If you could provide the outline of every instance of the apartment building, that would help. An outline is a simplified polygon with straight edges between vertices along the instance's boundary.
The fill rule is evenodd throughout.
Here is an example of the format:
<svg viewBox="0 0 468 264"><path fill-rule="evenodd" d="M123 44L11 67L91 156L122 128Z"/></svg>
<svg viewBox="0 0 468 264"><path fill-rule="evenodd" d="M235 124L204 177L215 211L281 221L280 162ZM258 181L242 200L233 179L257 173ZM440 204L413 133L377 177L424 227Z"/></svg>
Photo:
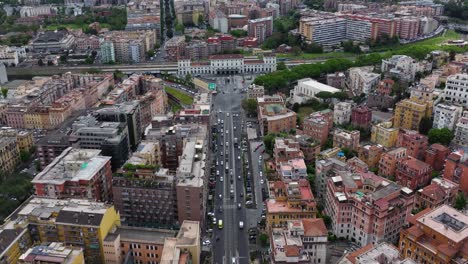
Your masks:
<svg viewBox="0 0 468 264"><path fill-rule="evenodd" d="M68 247L81 251L84 256L84 263L105 263L104 258L104 250L103 243L106 236L110 231L120 225L120 221L119 216L112 205L106 203L92 202L86 199L78 199L62 200L47 198L31 198L18 208L16 216L6 220L8 224L3 226L0 232L0 236L7 235L8 239L4 241L6 247L1 249L2 253L7 255L11 258L7 263L16 263L21 254L29 252L30 255L36 251L28 251L29 247L41 244L46 245L50 248L53 242L62 243ZM13 248L16 250L14 255L13 253L6 248ZM48 261L46 258L40 261Z"/></svg>
<svg viewBox="0 0 468 264"><path fill-rule="evenodd" d="M434 209L427 213L416 215L412 226L401 231L399 245L400 255L405 258L409 258L419 263L464 263L468 261L464 249L466 246L468 234L468 229L465 228L468 222L468 217L465 213L458 211L446 204Z"/></svg>
<svg viewBox="0 0 468 264"><path fill-rule="evenodd" d="M269 182L270 186L269 185L270 198L266 200L266 229L271 231L271 228L287 226L287 220L306 219L312 219L316 218L317 209L314 197L310 188L309 182L305 179L298 180L287 183L282 181Z"/></svg>
<svg viewBox="0 0 468 264"><path fill-rule="evenodd" d="M13 137L1 137L0 140L0 167L3 173L9 174L13 172L15 169L20 160L20 156L19 153L20 149L19 148L17 139Z"/></svg>
<svg viewBox="0 0 468 264"><path fill-rule="evenodd" d="M398 139L399 129L397 128L393 128L392 126L392 122L386 121L388 122L384 122L373 125L371 131L371 142L374 143L381 145L387 148L390 148L396 145Z"/></svg>
<svg viewBox="0 0 468 264"><path fill-rule="evenodd" d="M373 73L373 66L367 66L365 67L354 67L349 69L348 72L349 79L348 82L348 87L352 90L355 95L359 95L362 93L368 94L375 91L380 81L381 74Z"/></svg>
<svg viewBox="0 0 468 264"><path fill-rule="evenodd" d="M18 258L18 263L30 264L41 263L46 263L49 261L54 261L55 263L72 264L84 264L84 257L82 249L64 245L63 243L53 242L47 245L35 246L30 248Z"/></svg>
<svg viewBox="0 0 468 264"><path fill-rule="evenodd" d="M20 130L9 128L0 128L0 136L3 137L10 137L16 139L16 143L18 146L19 151L31 151L32 148L34 144L33 136L32 132L25 130Z"/></svg>
<svg viewBox="0 0 468 264"><path fill-rule="evenodd" d="M209 23L212 28L218 30L222 33L226 33L229 31L229 27L228 18L225 13L218 9L217 9L210 11L209 18Z"/></svg>
<svg viewBox="0 0 468 264"><path fill-rule="evenodd" d="M398 78L401 80L409 81L415 81L416 73L422 71L422 68L419 63L412 58L408 56L404 55L393 55L391 58L382 60L381 68L381 72L385 73L389 73L389 74Z"/></svg>
<svg viewBox="0 0 468 264"><path fill-rule="evenodd" d="M419 130L419 125L423 117L430 117L432 114L432 106L427 102L418 101L410 99L405 99L398 102L396 105L393 124L394 124L394 127L415 130Z"/></svg>
<svg viewBox="0 0 468 264"><path fill-rule="evenodd" d="M420 160L424 160L425 154L426 156L426 151L429 145L428 141L428 137L417 132L418 131L400 129L396 146L399 147L403 147L407 149L407 156L411 156Z"/></svg>
<svg viewBox="0 0 468 264"><path fill-rule="evenodd" d="M167 54L167 59L171 61L176 61L180 57L185 56L185 51L186 45L184 36L174 36L174 37L166 41L165 46L165 47Z"/></svg>
<svg viewBox="0 0 468 264"><path fill-rule="evenodd" d="M8 66L15 65L17 65L19 62L19 58L18 54L16 50L5 45L0 45L0 63Z"/></svg>
<svg viewBox="0 0 468 264"><path fill-rule="evenodd" d="M334 87L338 89L342 89L345 88L346 79L346 75L342 72L334 72L336 73L331 73L326 75L327 83L327 85Z"/></svg>
<svg viewBox="0 0 468 264"><path fill-rule="evenodd" d="M445 161L445 165L444 169L443 174L444 179L447 179L458 184L459 184L459 190L465 193L465 195L468 195L468 161L466 156L464 152L461 150L453 152L449 155Z"/></svg>
<svg viewBox="0 0 468 264"><path fill-rule="evenodd" d="M336 129L333 133L333 147L346 148L350 150L359 151L360 131L356 130L351 131L347 131L339 129Z"/></svg>
<svg viewBox="0 0 468 264"><path fill-rule="evenodd" d="M372 111L365 105L360 105L353 108L352 107L351 118L351 124L355 127L359 127L365 129L371 128L370 127L372 119Z"/></svg>
<svg viewBox="0 0 468 264"><path fill-rule="evenodd" d="M402 147L394 149L388 152L383 153L379 162L379 175L388 178L394 178L395 176L396 171L397 163L407 157L407 149L403 147Z"/></svg>
<svg viewBox="0 0 468 264"><path fill-rule="evenodd" d="M292 181L296 181L300 179L306 179L307 177L307 168L304 159L297 158L295 159L291 159L285 162L280 162L278 166L278 170L281 180L286 181L284 182Z"/></svg>
<svg viewBox="0 0 468 264"><path fill-rule="evenodd" d="M434 107L434 113L433 128L441 129L443 128L447 128L453 131L454 130L459 118L461 117L463 109L461 106L451 105L440 103Z"/></svg>
<svg viewBox="0 0 468 264"><path fill-rule="evenodd" d="M296 135L292 138L299 143L299 146L304 155L304 160L306 164L315 163L315 161L320 152L321 147L319 142L313 138L307 135Z"/></svg>
<svg viewBox="0 0 468 264"><path fill-rule="evenodd" d="M103 242L104 254L104 263L113 264L125 263L126 260L130 258L136 263L161 263L163 249L165 240L176 237L177 232L172 230L159 229L125 226L120 226L108 233Z"/></svg>
<svg viewBox="0 0 468 264"><path fill-rule="evenodd" d="M130 102L126 102L109 107L102 108L94 112L94 114L99 121L104 122L122 122L126 124L128 132L131 149L134 151L141 141L142 135L141 118L139 101L132 101Z"/></svg>
<svg viewBox="0 0 468 264"><path fill-rule="evenodd" d="M440 144L436 143L429 146L426 151L424 161L431 166L434 170L438 171L442 171L444 167L445 161L447 157L450 153L450 149Z"/></svg>
<svg viewBox="0 0 468 264"><path fill-rule="evenodd" d="M247 98L250 99L255 99L255 100L260 97L264 97L264 87L260 85L259 85L252 84L248 86L247 93Z"/></svg>
<svg viewBox="0 0 468 264"><path fill-rule="evenodd" d="M263 17L265 18L252 19L248 21L248 36L251 37L257 38L258 42L259 43L263 43L267 38L273 34L273 17Z"/></svg>
<svg viewBox="0 0 468 264"><path fill-rule="evenodd" d="M399 250L393 245L386 242L379 242L377 245L369 244L355 251L347 253L344 257L339 260L338 264L354 264L379 263L383 258L385 261L389 261L394 264L415 264L417 263L407 258L403 260L399 255Z"/></svg>
<svg viewBox="0 0 468 264"><path fill-rule="evenodd" d="M455 127L455 130L453 142L461 146L468 146L468 111L464 111L462 117L460 117Z"/></svg>
<svg viewBox="0 0 468 264"><path fill-rule="evenodd" d="M428 185L431 179L431 175L432 169L430 165L413 157L409 156L397 162L395 178L397 183L408 188L412 190L416 190L424 186Z"/></svg>
<svg viewBox="0 0 468 264"><path fill-rule="evenodd" d="M292 220L288 221L286 227L282 228L273 228L271 232L271 240L270 247L271 249L272 263L278 264L289 263L326 263L328 235L327 229L322 219L318 218L319 219L312 219Z"/></svg>
<svg viewBox="0 0 468 264"><path fill-rule="evenodd" d="M160 263L180 263L187 262L195 264L200 264L201 251L201 247L200 243L201 239L201 224L196 221L191 221L185 220L182 224L180 229L175 238L168 238L165 240Z"/></svg>
<svg viewBox="0 0 468 264"><path fill-rule="evenodd" d="M398 185L372 173L351 173L347 172L335 177L329 178L327 182L327 194L325 202L325 213L331 217L333 233L340 237L353 240L362 246L372 243L377 243L381 241L389 241L394 242L398 241L400 229L404 226L413 206L414 194L410 189Z"/></svg>
<svg viewBox="0 0 468 264"><path fill-rule="evenodd" d="M45 168L49 164L65 150L69 147L68 135L59 133L54 133L41 138L36 144L37 148L36 149L36 154L40 162L41 168Z"/></svg>
<svg viewBox="0 0 468 264"><path fill-rule="evenodd" d="M100 149L102 155L111 157L111 166L113 171L114 171L121 167L129 157L130 153L130 144L127 125L122 122L98 122L94 116L89 115L80 117L72 124L72 133L70 134L69 141L74 148L89 149Z"/></svg>
<svg viewBox="0 0 468 264"><path fill-rule="evenodd" d="M205 221L206 207L208 188L207 181L207 177L208 170L206 169L207 148L206 133L204 139L188 138L183 151L176 173L177 182L176 189L177 210L179 223L182 223L186 220L198 221L202 225Z"/></svg>
<svg viewBox="0 0 468 264"><path fill-rule="evenodd" d="M395 19L396 25L396 32L400 39L415 39L419 36L420 24L420 19L417 17L403 17Z"/></svg>
<svg viewBox="0 0 468 264"><path fill-rule="evenodd" d="M100 39L100 46L101 58L101 62L105 63L116 62L115 51L114 45L113 41L109 40Z"/></svg>
<svg viewBox="0 0 468 264"><path fill-rule="evenodd" d="M387 78L386 78L381 81L380 81L376 91L377 93L377 94L389 96L392 93L395 82L394 80Z"/></svg>
<svg viewBox="0 0 468 264"><path fill-rule="evenodd" d="M317 196L317 200L323 205L325 201L327 188L327 182L329 178L336 176L339 172L349 170L348 164L343 161L337 159L332 157L328 157L321 159L317 159L315 163L315 176L316 174L315 188ZM341 149L335 148L339 151Z"/></svg>
<svg viewBox="0 0 468 264"><path fill-rule="evenodd" d="M373 168L377 167L384 151L383 147L379 145L366 145L360 147L358 154L359 159L366 163L368 167Z"/></svg>
<svg viewBox="0 0 468 264"><path fill-rule="evenodd" d="M415 198L414 207L422 209L423 208L427 208L434 209L444 204L448 205L452 205L454 203L456 196L458 192L459 185L449 180L441 178L435 178L430 182L432 183L419 190L415 193Z"/></svg>
<svg viewBox="0 0 468 264"><path fill-rule="evenodd" d="M320 45L331 45L338 44L345 40L346 40L347 23L347 19L337 18L324 18L306 22L306 30L311 33L307 33L311 41Z"/></svg>
<svg viewBox="0 0 468 264"><path fill-rule="evenodd" d="M289 138L275 138L275 142L273 150L273 155L275 163L278 167L282 162L288 162L289 160L298 159L303 159L304 155L301 149L299 144L296 140Z"/></svg>
<svg viewBox="0 0 468 264"><path fill-rule="evenodd" d="M446 86L444 90L443 95L444 100L450 102L459 104L465 107L468 107L468 98L467 100L468 94L468 74L461 73L459 74L452 75L447 78Z"/></svg>
<svg viewBox="0 0 468 264"><path fill-rule="evenodd" d="M260 104L258 107L258 117L261 135L266 135L270 133L287 132L293 129L296 129L297 114L293 111L286 108L284 104L274 103L276 104L266 104L262 106Z"/></svg>
<svg viewBox="0 0 468 264"><path fill-rule="evenodd" d="M136 170L124 169L114 176L112 182L112 187L115 209L120 213L122 224L134 226L141 226L163 228L173 228L178 227L178 219L176 199L175 176L166 169L161 169L155 172L151 169L140 169ZM125 177L125 174L131 174L132 178Z"/></svg>
<svg viewBox="0 0 468 264"><path fill-rule="evenodd" d="M303 120L303 133L311 137L315 140L319 142L322 147L326 142L330 131L330 127L333 126L333 112L329 111L323 111L315 112L311 114Z"/></svg>
<svg viewBox="0 0 468 264"><path fill-rule="evenodd" d="M135 63L144 62L146 59L146 52L154 48L156 41L156 33L152 30L141 30L137 31L109 31L103 38L101 45L105 44L105 47L100 49L106 51L105 58L106 61L110 61L109 59L115 58L114 62L129 63ZM115 55L107 54L113 50ZM112 45L108 44L112 41Z"/></svg>
<svg viewBox="0 0 468 264"><path fill-rule="evenodd" d="M347 124L350 122L351 118L351 110L352 104L350 103L344 102L340 102L336 104L335 105L333 109L333 121L335 124L342 125Z"/></svg>
<svg viewBox="0 0 468 264"><path fill-rule="evenodd" d="M101 156L101 150L89 149L77 149L70 147L62 152L54 161L45 167L41 172L36 175L32 181L35 189L35 195L39 197L45 197L61 199L74 198L78 198L89 199L97 201L108 202L112 201L112 174L110 161L111 157Z"/></svg>

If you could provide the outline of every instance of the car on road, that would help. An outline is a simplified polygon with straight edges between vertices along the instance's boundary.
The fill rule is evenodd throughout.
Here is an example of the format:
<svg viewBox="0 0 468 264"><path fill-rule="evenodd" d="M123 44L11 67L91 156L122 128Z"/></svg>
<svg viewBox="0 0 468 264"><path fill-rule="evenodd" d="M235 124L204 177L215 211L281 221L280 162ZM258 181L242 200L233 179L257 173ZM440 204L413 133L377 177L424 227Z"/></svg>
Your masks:
<svg viewBox="0 0 468 264"><path fill-rule="evenodd" d="M242 205L241 207L241 203L238 203L238 209L241 209Z"/></svg>
<svg viewBox="0 0 468 264"><path fill-rule="evenodd" d="M222 199L222 194L219 194L218 198L219 196L219 199Z"/></svg>
<svg viewBox="0 0 468 264"><path fill-rule="evenodd" d="M204 241L203 240L202 245L207 246L209 246L211 243L212 242L208 239Z"/></svg>
<svg viewBox="0 0 468 264"><path fill-rule="evenodd" d="M222 181L223 183L224 179L221 175L220 180L221 183Z"/></svg>
<svg viewBox="0 0 468 264"><path fill-rule="evenodd" d="M219 170L218 169L216 173L218 177L220 174Z"/></svg>
<svg viewBox="0 0 468 264"><path fill-rule="evenodd" d="M213 223L212 221L213 225L215 225L217 224L217 220L214 216L213 219Z"/></svg>
<svg viewBox="0 0 468 264"><path fill-rule="evenodd" d="M238 175L238 180L241 180L241 175Z"/></svg>
<svg viewBox="0 0 468 264"><path fill-rule="evenodd" d="M253 205L253 202L252 201L248 201L244 204L246 204L246 206Z"/></svg>
<svg viewBox="0 0 468 264"><path fill-rule="evenodd" d="M261 184L264 184L264 180L262 178L260 181Z"/></svg>
<svg viewBox="0 0 468 264"><path fill-rule="evenodd" d="M242 157L238 156L238 160L242 159L240 158Z"/></svg>
<svg viewBox="0 0 468 264"><path fill-rule="evenodd" d="M245 222L241 221L239 223L239 228L242 229L243 229L244 225L244 223Z"/></svg>
<svg viewBox="0 0 468 264"><path fill-rule="evenodd" d="M221 229L223 228L223 220L219 219L218 222L218 228Z"/></svg>

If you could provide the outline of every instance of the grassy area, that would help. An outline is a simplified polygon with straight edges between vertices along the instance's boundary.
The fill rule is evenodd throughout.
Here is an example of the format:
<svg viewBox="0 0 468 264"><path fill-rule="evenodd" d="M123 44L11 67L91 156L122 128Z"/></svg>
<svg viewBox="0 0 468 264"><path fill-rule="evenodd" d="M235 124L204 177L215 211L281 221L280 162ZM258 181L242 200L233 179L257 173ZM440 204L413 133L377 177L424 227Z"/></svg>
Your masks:
<svg viewBox="0 0 468 264"><path fill-rule="evenodd" d="M169 87L165 86L165 91L173 96L179 100L181 104L189 105L193 103L193 97L190 96L176 89Z"/></svg>
<svg viewBox="0 0 468 264"><path fill-rule="evenodd" d="M171 102L169 103L172 111L174 113L179 112L177 111L184 109L179 105L175 103Z"/></svg>
<svg viewBox="0 0 468 264"><path fill-rule="evenodd" d="M303 53L299 55L295 55L291 53L281 54L277 54L278 59L279 58L298 59L307 59L305 60L314 59L322 59L343 58L352 58L356 56L356 54L345 52L330 52L328 53Z"/></svg>
<svg viewBox="0 0 468 264"><path fill-rule="evenodd" d="M65 27L69 29L82 29L83 27L83 25L73 24L51 24L53 25L49 25L45 28L48 30L56 30L60 27Z"/></svg>
<svg viewBox="0 0 468 264"><path fill-rule="evenodd" d="M298 111L297 114L299 117L301 124L304 119L304 117L306 117L315 111L311 106L301 106Z"/></svg>
<svg viewBox="0 0 468 264"><path fill-rule="evenodd" d="M389 52L396 53L402 49L410 49L414 47L428 46L435 51L441 44L450 40L455 40L461 38L460 34L452 30L447 30L443 35L425 40L419 42L403 45L399 45L380 47L373 48L374 52L369 53L381 53ZM357 56L356 54L347 52L331 52L327 53L304 53L299 55L295 55L291 53L283 54L277 54L277 58L300 59L325 59L342 58L346 58L351 59Z"/></svg>

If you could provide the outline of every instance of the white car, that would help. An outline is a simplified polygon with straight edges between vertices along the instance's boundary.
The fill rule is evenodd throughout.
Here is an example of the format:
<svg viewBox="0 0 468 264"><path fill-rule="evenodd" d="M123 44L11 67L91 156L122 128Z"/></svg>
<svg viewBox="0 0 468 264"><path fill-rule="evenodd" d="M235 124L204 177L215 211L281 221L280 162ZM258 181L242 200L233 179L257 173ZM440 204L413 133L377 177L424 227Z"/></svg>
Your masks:
<svg viewBox="0 0 468 264"><path fill-rule="evenodd" d="M242 159L240 158L242 157L238 156L238 160Z"/></svg>
<svg viewBox="0 0 468 264"><path fill-rule="evenodd" d="M239 228L242 229L243 229L244 225L243 221L240 221L239 224Z"/></svg>
<svg viewBox="0 0 468 264"><path fill-rule="evenodd" d="M221 175L220 180L221 183L222 181L223 183L224 179Z"/></svg>
<svg viewBox="0 0 468 264"><path fill-rule="evenodd" d="M260 181L261 184L264 184L264 180L262 178Z"/></svg>

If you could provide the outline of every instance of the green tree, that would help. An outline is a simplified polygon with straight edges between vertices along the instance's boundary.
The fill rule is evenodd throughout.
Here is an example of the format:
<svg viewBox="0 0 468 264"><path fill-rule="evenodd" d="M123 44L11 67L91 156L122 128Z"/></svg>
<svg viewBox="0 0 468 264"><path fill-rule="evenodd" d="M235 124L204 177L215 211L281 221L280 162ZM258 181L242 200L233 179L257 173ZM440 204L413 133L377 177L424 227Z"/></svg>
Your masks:
<svg viewBox="0 0 468 264"><path fill-rule="evenodd" d="M255 115L257 111L257 100L255 99L244 99L242 102L242 106L245 111L250 115Z"/></svg>
<svg viewBox="0 0 468 264"><path fill-rule="evenodd" d="M428 134L431 129L433 125L433 122L431 118L429 117L424 117L421 121L419 125L419 133L426 135L428 135Z"/></svg>
<svg viewBox="0 0 468 264"><path fill-rule="evenodd" d="M65 55L61 55L60 58L60 62L65 63L67 60L67 56Z"/></svg>
<svg viewBox="0 0 468 264"><path fill-rule="evenodd" d="M455 200L454 207L455 208L459 210L463 210L465 207L467 202L465 196L463 192L459 192Z"/></svg>
<svg viewBox="0 0 468 264"><path fill-rule="evenodd" d="M113 74L115 80L120 80L124 77L124 73L119 70L115 70Z"/></svg>
<svg viewBox="0 0 468 264"><path fill-rule="evenodd" d="M93 64L94 63L94 59L90 56L86 58L85 61L86 64Z"/></svg>
<svg viewBox="0 0 468 264"><path fill-rule="evenodd" d="M177 23L175 26L175 31L180 34L183 34L185 29L184 25L180 23Z"/></svg>
<svg viewBox="0 0 468 264"><path fill-rule="evenodd" d="M263 141L265 146L265 150L269 153L272 153L273 151L274 144L276 136L275 134L266 134L268 135L264 136Z"/></svg>
<svg viewBox="0 0 468 264"><path fill-rule="evenodd" d="M448 146L453 138L454 136L453 132L447 128L437 129L433 129L430 129L428 135L429 143L433 144L435 143L439 143Z"/></svg>
<svg viewBox="0 0 468 264"><path fill-rule="evenodd" d="M193 78L191 74L189 72L185 77L185 81L188 85L189 84L193 82Z"/></svg>
<svg viewBox="0 0 468 264"><path fill-rule="evenodd" d="M199 14L197 19L198 25L200 25L204 23L204 16L201 14Z"/></svg>
<svg viewBox="0 0 468 264"><path fill-rule="evenodd" d="M43 65L44 67L44 63L42 59L39 59L38 61L38 65L42 67Z"/></svg>
<svg viewBox="0 0 468 264"><path fill-rule="evenodd" d="M245 30L237 29L233 29L235 30L231 30L230 33L233 36L237 38L239 38L247 36L247 32Z"/></svg>
<svg viewBox="0 0 468 264"><path fill-rule="evenodd" d="M20 152L20 159L22 162L26 162L30 160L31 156L31 155L28 151L22 150Z"/></svg>
<svg viewBox="0 0 468 264"><path fill-rule="evenodd" d="M2 86L1 91L3 98L7 98L8 92L8 88L4 87L3 88Z"/></svg>
<svg viewBox="0 0 468 264"><path fill-rule="evenodd" d="M283 70L287 69L287 68L284 62L282 61L278 63L277 66L277 70Z"/></svg>
<svg viewBox="0 0 468 264"><path fill-rule="evenodd" d="M150 51L149 49L147 53L148 57L153 57L155 55L155 51L152 49L150 49Z"/></svg>
<svg viewBox="0 0 468 264"><path fill-rule="evenodd" d="M269 244L269 238L267 234L263 233L259 235L259 239L262 246L265 247Z"/></svg>

